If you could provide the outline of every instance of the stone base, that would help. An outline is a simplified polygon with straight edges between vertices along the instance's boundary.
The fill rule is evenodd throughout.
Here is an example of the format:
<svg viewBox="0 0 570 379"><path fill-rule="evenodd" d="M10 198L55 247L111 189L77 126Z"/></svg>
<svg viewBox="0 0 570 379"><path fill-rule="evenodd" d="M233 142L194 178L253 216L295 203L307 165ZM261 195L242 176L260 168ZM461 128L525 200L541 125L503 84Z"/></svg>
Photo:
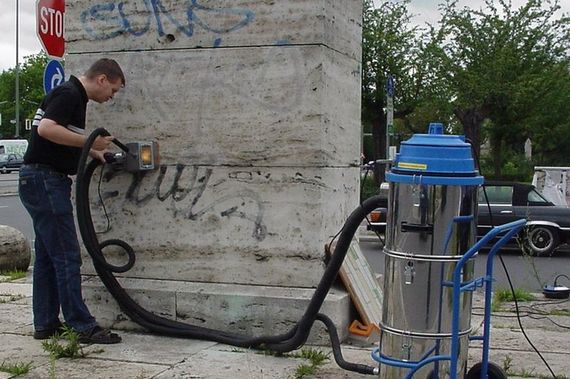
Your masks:
<svg viewBox="0 0 570 379"><path fill-rule="evenodd" d="M243 285L123 278L118 278L119 282L135 301L143 307L159 316L194 325L248 336L277 335L290 330L306 310L314 290L305 288L257 286ZM118 305L97 277L89 277L83 283L83 294L91 311L102 326L125 330L144 330L141 326L131 321ZM349 294L341 288L334 288L329 291L320 311L330 317L336 325L341 341L348 337L348 327L351 320L351 304ZM307 342L314 344L330 345L330 339L322 323L316 321Z"/></svg>

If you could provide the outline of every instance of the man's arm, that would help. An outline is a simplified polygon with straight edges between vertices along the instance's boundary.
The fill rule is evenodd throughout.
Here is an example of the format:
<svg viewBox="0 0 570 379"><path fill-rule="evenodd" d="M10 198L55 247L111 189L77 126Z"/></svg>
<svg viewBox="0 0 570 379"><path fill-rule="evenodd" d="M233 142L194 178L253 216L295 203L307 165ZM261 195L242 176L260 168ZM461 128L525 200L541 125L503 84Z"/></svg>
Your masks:
<svg viewBox="0 0 570 379"><path fill-rule="evenodd" d="M42 137L54 143L67 146L78 147L83 147L87 138L83 135L71 131L54 121L53 120L44 118L40 122L38 129L38 134ZM109 136L101 137L100 135L94 142L92 149L95 150L105 150L115 137Z"/></svg>

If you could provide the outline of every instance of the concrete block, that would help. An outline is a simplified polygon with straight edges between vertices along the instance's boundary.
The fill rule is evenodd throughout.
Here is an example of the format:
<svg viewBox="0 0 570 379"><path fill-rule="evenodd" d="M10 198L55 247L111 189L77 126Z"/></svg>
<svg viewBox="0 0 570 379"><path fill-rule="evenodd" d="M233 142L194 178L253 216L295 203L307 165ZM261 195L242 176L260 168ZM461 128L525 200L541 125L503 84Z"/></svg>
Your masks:
<svg viewBox="0 0 570 379"><path fill-rule="evenodd" d="M109 57L118 60L127 75L126 88L109 105L89 104L89 126L104 126L123 142L153 140L160 142L162 159L160 171L138 175L120 174L106 176L102 183L101 200L92 195L92 206L98 231L106 228L106 217L102 212L101 201L106 205L111 229L101 234L99 239L120 238L134 246L138 263L120 279L124 281L141 279L129 287L142 303L154 304L158 312L166 317L198 318L215 312L183 305L204 301L195 291L178 291L155 286L157 279L177 285L200 281L207 292L218 286L244 285L290 287L295 295L281 306L299 308L295 300L316 286L324 270L324 245L340 228L352 209L357 206L361 139L360 111L360 23L362 2L355 0L290 0L286 1L244 0L193 0L79 0L66 4L67 73L81 74L96 58ZM272 323L264 310L279 313L277 298L268 296L262 308L248 306L260 300L243 290L215 295L211 306L223 309L224 302L238 301L236 322L219 317L212 325L240 324L232 327L253 333L266 331L263 326ZM97 301L107 320L122 320L101 287L86 294L86 298ZM331 316L344 320L349 305L347 298L333 307ZM125 259L117 249L105 248L105 255L115 263ZM297 320L296 314L282 320ZM94 273L87 263L85 272Z"/></svg>
<svg viewBox="0 0 570 379"><path fill-rule="evenodd" d="M348 215L358 205L358 168L344 169L201 167L177 165L164 166L157 172L148 173L143 176L121 173L104 177L100 185L101 200L96 194L97 188L91 189L92 213L100 243L108 239L119 238L132 245L138 257L135 265L125 276L158 279L281 286L315 287L324 271L324 246L341 228ZM104 250L109 260L115 264L126 263L124 252L110 247ZM94 273L86 257L85 272ZM99 180L96 176L91 183L98 186ZM111 229L106 233L108 216Z"/></svg>
<svg viewBox="0 0 570 379"><path fill-rule="evenodd" d="M361 13L362 4L360 0L301 0L279 1L255 0L211 0L207 1L169 0L77 0L66 3L66 48L68 53L164 50L170 50L229 47L318 44L327 46L360 61Z"/></svg>
<svg viewBox="0 0 570 379"><path fill-rule="evenodd" d="M88 118L92 126L104 126L122 141L155 140L160 143L162 163L175 164L246 166L291 166L298 167L355 166L359 164L361 145L359 63L323 46L306 46L301 47L272 47L199 51L137 52L106 54L91 54L75 56L65 65L69 73L81 73L98 58L108 56L116 59L123 67L127 77L127 85L110 104L90 104Z"/></svg>
<svg viewBox="0 0 570 379"><path fill-rule="evenodd" d="M124 278L119 278L120 284L134 300L144 308L159 316L196 326L209 328L246 336L277 335L290 330L303 314L314 292L312 289L290 287L286 288L229 284L189 282ZM118 329L141 330L140 326L133 323L119 307L107 290L103 287L98 278L93 278L83 283L83 292L88 301L89 308L100 324ZM329 292L320 311L330 316L337 327L341 339L346 338L350 317L350 297L343 289L332 288ZM321 323L316 322L309 337L309 343L329 344L329 337Z"/></svg>

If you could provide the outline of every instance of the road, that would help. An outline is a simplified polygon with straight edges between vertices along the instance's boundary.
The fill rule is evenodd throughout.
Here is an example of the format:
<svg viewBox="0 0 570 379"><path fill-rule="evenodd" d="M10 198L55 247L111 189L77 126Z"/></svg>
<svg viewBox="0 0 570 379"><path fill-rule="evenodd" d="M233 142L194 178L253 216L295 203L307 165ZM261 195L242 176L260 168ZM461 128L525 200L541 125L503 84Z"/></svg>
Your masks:
<svg viewBox="0 0 570 379"><path fill-rule="evenodd" d="M545 257L535 258L524 256L517 250L510 249L499 252L502 256L515 287L540 292L544 284L552 284L554 277L559 274L565 274L570 276L570 249L558 251L551 257ZM2 193L16 193L18 173L0 175L0 225L7 225L12 226L23 232L31 242L34 238L34 234L31 220L16 195L2 196ZM361 249L375 272L384 273L384 256L381 249L381 244L367 238L361 242ZM495 273L494 277L496 281L495 288L508 288L508 283L503 269L497 256L495 259ZM487 255L484 251L476 257L476 276L482 276L485 268ZM563 285L570 285L562 280Z"/></svg>
<svg viewBox="0 0 570 379"><path fill-rule="evenodd" d="M520 251L511 248L501 250L500 253L515 288L519 288L534 292L541 292L544 284L551 284L557 274L564 274L570 276L570 253L567 249L564 251L558 251L551 257L529 257L520 253ZM384 273L384 257L381 244L369 239L360 242L361 250L367 259L373 270L378 273ZM505 289L509 288L505 272L501 264L498 254L493 261L495 283L494 284L495 289ZM485 271L488 257L486 251L482 251L476 256L475 273L476 277L483 276ZM559 284L569 285L564 279L560 279Z"/></svg>

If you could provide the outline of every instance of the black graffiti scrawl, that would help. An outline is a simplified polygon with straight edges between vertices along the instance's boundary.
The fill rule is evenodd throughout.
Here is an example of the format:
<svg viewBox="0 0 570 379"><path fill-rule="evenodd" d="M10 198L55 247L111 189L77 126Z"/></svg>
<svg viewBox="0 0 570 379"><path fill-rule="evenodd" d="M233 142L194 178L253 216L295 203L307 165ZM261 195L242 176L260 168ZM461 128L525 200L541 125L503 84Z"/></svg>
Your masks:
<svg viewBox="0 0 570 379"><path fill-rule="evenodd" d="M157 176L143 172L131 174L131 181L124 195L124 200L138 207L148 206L152 200L157 200L163 203L167 203L173 217L199 222L203 216L214 213L221 217L237 217L250 221L253 225L252 237L259 241L265 240L267 233L266 227L263 223L264 206L258 194L250 189L240 189L229 195L221 196L208 203L204 204L203 196L205 192L221 183L210 183L213 169L178 164L173 166L161 165ZM124 173L107 170L104 175L105 182L110 182L119 177L123 177ZM122 196L119 191L107 191L102 194L103 199L108 198L114 198ZM166 182L167 172L173 169L175 172L171 182ZM248 202L255 204L256 211L252 212L250 207L246 207ZM155 181L149 187L149 181Z"/></svg>

